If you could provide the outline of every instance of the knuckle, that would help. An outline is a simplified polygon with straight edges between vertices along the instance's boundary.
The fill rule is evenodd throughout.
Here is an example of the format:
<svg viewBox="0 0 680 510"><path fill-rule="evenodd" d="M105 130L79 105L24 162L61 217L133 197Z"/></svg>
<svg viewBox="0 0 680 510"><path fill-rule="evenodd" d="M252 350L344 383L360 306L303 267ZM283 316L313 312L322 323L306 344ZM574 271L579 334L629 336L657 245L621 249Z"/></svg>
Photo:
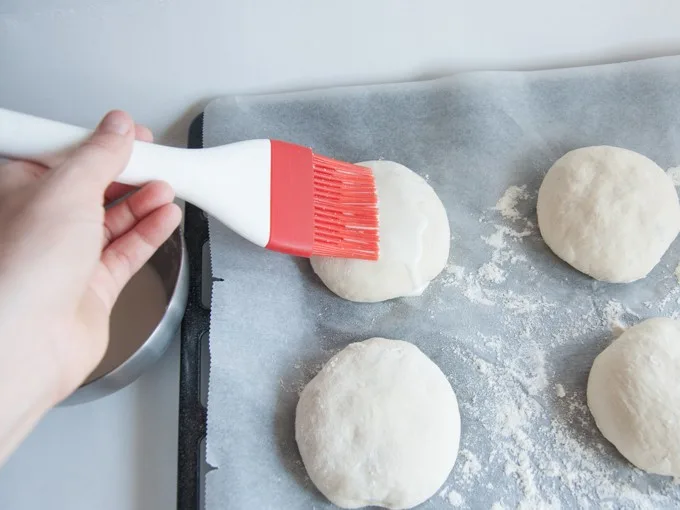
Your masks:
<svg viewBox="0 0 680 510"><path fill-rule="evenodd" d="M117 249L113 253L116 260L116 263L120 270L119 274L123 275L121 279L127 279L128 275L132 275L134 268L134 264L132 259L126 251Z"/></svg>
<svg viewBox="0 0 680 510"><path fill-rule="evenodd" d="M104 244L105 246L109 244L112 240L114 236L113 232L109 226L105 224L104 223L103 231L104 229L103 235L104 233Z"/></svg>

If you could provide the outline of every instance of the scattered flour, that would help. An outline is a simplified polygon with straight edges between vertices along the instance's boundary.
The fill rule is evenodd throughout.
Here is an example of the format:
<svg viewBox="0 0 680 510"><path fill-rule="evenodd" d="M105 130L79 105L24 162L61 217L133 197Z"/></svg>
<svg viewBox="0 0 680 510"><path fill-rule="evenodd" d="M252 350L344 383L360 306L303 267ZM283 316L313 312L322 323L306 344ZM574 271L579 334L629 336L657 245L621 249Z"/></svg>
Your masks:
<svg viewBox="0 0 680 510"><path fill-rule="evenodd" d="M464 499L461 495L461 494L453 490L451 490L448 494L447 499L450 504L454 507L459 507L463 505L465 500Z"/></svg>
<svg viewBox="0 0 680 510"><path fill-rule="evenodd" d="M486 297L487 292L483 289L478 282L474 281L469 281L472 279L468 279L468 283L467 287L463 291L463 295L468 298L471 302L487 306L492 306L496 303Z"/></svg>
<svg viewBox="0 0 680 510"><path fill-rule="evenodd" d="M463 436L462 447L451 478L451 483L439 495L454 507L528 510L573 508L594 509L646 509L679 507L680 490L669 481L647 476L624 461L596 428L586 404L584 386L591 361L611 339L644 316L680 314L680 263L674 277L663 279L641 308L622 287L605 286L563 265L543 244L532 217L525 216L519 211L531 211L527 186L510 186L493 209L482 214L478 222L483 233L478 243L464 248L473 251L476 269L450 264L439 280L445 292L437 304L445 312L471 318L471 328L441 334L451 337L447 348L457 367L472 371L451 376L459 397L462 418L472 430ZM445 298L449 292L462 296L472 309L461 309L460 301ZM475 379L475 385L468 391L465 381ZM674 176L680 184L680 166Z"/></svg>
<svg viewBox="0 0 680 510"><path fill-rule="evenodd" d="M458 281L462 279L465 273L465 268L460 266L451 265L447 265L445 269L447 274L451 274L454 279L454 280Z"/></svg>
<svg viewBox="0 0 680 510"><path fill-rule="evenodd" d="M671 178L675 187L680 186L680 166L676 167L668 168L667 173Z"/></svg>
<svg viewBox="0 0 680 510"><path fill-rule="evenodd" d="M671 508L676 500L672 488L651 493L645 485L646 477L615 455L618 471L605 461L613 448L603 440L593 441L594 424L585 402L585 395L574 392L568 395L561 384L554 385L560 398L558 408L550 408L540 394L530 396L520 381L513 376L514 366L483 362L487 368L484 379L484 389L475 396L486 405L479 405L475 402L461 404L462 415L485 430L483 437L492 437L494 441L467 445L459 454L452 479L463 499L467 493L479 495L479 483L491 477L496 489L511 486L513 479L519 490L520 498L513 494L504 497L503 501L489 502L488 507L497 504L495 508L542 509L581 508L589 509L604 508L610 509L627 508L645 510L656 508ZM458 346L453 346L454 353L471 365L480 361L478 356ZM485 459L484 465L478 460L478 456Z"/></svg>
<svg viewBox="0 0 680 510"><path fill-rule="evenodd" d="M679 262L675 269L674 274L675 277L678 283L680 284L680 262Z"/></svg>
<svg viewBox="0 0 680 510"><path fill-rule="evenodd" d="M516 209L517 205L521 200L525 200L529 198L529 194L526 190L527 186L523 185L521 186L510 186L498 201L494 209L499 212L504 218L512 220L517 220L521 218L521 213Z"/></svg>
<svg viewBox="0 0 680 510"><path fill-rule="evenodd" d="M564 265L544 246L532 217L521 216L520 211L529 211L531 195L524 186L514 186L504 193L494 209L485 211L478 221L481 236L462 247L471 255L453 261L466 260L466 266L450 263L432 285L441 285L440 291L429 293L428 311L431 317L455 317L455 327L442 327L443 349L436 359L451 381L458 395L463 427L461 449L452 474L433 508L452 507L465 509L520 510L566 509L645 510L680 507L680 488L667 478L649 476L629 465L599 433L586 404L585 384L592 359L620 332L645 317L657 315L680 316L680 265L666 268L668 273L660 282L646 279L632 287L603 285ZM317 361L298 364L301 380L286 391L299 391L319 368ZM384 310L398 310L403 303L386 303ZM370 327L380 324L381 315L372 313Z"/></svg>
<svg viewBox="0 0 680 510"><path fill-rule="evenodd" d="M476 456L469 450L464 449L459 452L459 456L462 460L462 464L460 470L464 478L469 480L470 478L475 476L479 474L482 470L482 466L480 462Z"/></svg>
<svg viewBox="0 0 680 510"><path fill-rule="evenodd" d="M518 231L511 228L499 225L494 225L496 232L489 236L482 238L487 244L496 250L492 256L492 260L502 262L504 262L509 259L511 254L507 252L509 245L506 238L515 239L520 239L528 236L532 234L532 228L527 228L521 231Z"/></svg>
<svg viewBox="0 0 680 510"><path fill-rule="evenodd" d="M623 319L625 315L631 316L638 320L641 318L636 314L619 302L615 300L610 300L605 305L602 311L604 316L604 320L609 328L614 334L614 336L618 336L629 327L632 325Z"/></svg>
<svg viewBox="0 0 680 510"><path fill-rule="evenodd" d="M460 507L465 504L465 500L462 495L447 485L439 492L439 496L443 499L447 501L452 507Z"/></svg>
<svg viewBox="0 0 680 510"><path fill-rule="evenodd" d="M482 265L478 271L478 275L481 279L486 280L493 283L499 284L505 281L506 277L505 274L506 272L498 266L492 262L488 262Z"/></svg>

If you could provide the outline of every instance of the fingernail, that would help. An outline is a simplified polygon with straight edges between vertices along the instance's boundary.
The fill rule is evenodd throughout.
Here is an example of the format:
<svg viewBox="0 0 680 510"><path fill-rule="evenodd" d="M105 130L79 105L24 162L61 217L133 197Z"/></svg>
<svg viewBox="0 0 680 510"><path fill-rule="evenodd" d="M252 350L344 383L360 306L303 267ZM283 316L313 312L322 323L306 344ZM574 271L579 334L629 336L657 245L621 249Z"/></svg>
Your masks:
<svg viewBox="0 0 680 510"><path fill-rule="evenodd" d="M133 126L132 120L128 115L121 111L111 111L102 120L97 129L97 131L105 133L121 135L125 135L130 132Z"/></svg>

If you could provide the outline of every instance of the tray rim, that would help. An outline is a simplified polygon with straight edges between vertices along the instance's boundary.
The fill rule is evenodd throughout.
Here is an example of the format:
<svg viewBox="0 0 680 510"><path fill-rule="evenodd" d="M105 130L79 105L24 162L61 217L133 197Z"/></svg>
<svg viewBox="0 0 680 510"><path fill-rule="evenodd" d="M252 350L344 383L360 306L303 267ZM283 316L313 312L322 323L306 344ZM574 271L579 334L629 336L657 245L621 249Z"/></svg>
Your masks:
<svg viewBox="0 0 680 510"><path fill-rule="evenodd" d="M207 409L201 401L201 340L209 331L210 310L202 305L202 255L203 247L208 241L208 221L203 211L190 203L186 203L183 230L189 258L189 296L181 327L180 367L178 421L177 494L177 510L199 510L201 502L201 442L205 439L207 422ZM203 122L204 114L200 113L191 123L188 135L188 149L203 148Z"/></svg>

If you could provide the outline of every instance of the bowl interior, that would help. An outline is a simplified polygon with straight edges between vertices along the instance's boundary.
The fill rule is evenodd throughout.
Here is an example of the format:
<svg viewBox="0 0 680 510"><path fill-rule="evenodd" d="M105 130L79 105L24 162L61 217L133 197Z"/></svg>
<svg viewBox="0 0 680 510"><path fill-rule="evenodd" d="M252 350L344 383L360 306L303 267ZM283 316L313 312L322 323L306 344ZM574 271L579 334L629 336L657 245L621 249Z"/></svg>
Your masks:
<svg viewBox="0 0 680 510"><path fill-rule="evenodd" d="M174 336L186 303L186 286L183 281L186 275L185 260L186 255L180 231L178 229L159 249L145 266L131 280L122 292L113 309L110 325L110 339L107 351L102 361L81 386L72 400L82 401L78 394L91 393L85 400L90 400L119 389L136 379L146 367L163 353Z"/></svg>

